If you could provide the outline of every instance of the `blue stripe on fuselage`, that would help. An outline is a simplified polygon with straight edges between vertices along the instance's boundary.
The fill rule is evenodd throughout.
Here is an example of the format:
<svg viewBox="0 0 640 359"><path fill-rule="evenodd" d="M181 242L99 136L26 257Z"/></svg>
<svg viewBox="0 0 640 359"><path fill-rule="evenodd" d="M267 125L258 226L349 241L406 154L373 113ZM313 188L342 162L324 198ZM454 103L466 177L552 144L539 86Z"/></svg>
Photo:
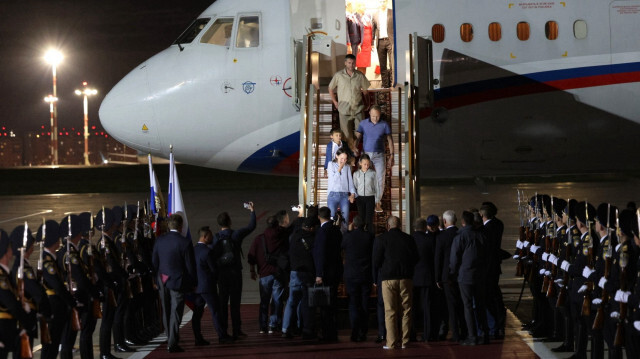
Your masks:
<svg viewBox="0 0 640 359"><path fill-rule="evenodd" d="M247 172L271 174L280 163L299 151L300 149L300 132L298 131L273 142L256 151L241 163L237 170L243 172Z"/></svg>

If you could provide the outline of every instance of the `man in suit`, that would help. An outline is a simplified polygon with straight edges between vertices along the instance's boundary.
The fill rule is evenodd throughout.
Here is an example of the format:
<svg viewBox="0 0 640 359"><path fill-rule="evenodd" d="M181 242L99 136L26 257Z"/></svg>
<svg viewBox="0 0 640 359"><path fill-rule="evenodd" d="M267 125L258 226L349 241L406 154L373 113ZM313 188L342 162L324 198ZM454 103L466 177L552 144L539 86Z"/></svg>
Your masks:
<svg viewBox="0 0 640 359"><path fill-rule="evenodd" d="M488 325L486 315L484 287L486 276L486 241L481 229L474 227L474 213L465 210L462 215L462 228L455 237L451 248L450 261L450 275L456 275L461 294L468 331L468 336L462 345L476 345L481 341L477 339L478 329L484 333L483 344L489 344Z"/></svg>
<svg viewBox="0 0 640 359"><path fill-rule="evenodd" d="M374 265L381 268L380 273L382 281L382 289L385 306L385 322L387 333L387 340L384 349L390 349L405 348L410 339L413 284L412 280L415 270L415 266L419 259L418 252L414 239L409 235L401 231L399 218L395 216L390 216L387 221L387 232L380 236L380 242L373 255ZM398 313L402 313L402 331L398 332Z"/></svg>
<svg viewBox="0 0 640 359"><path fill-rule="evenodd" d="M382 87L387 88L392 87L393 81L394 55L394 26L393 11L388 0L382 1L380 10L374 14L373 20L374 32L374 37L379 59L380 68L380 72L382 80Z"/></svg>
<svg viewBox="0 0 640 359"><path fill-rule="evenodd" d="M501 244L504 228L504 224L494 216L497 214L497 208L492 202L484 202L479 211L482 217L484 233L487 241L487 251L489 264L487 268L487 279L486 283L487 287L487 309L491 335L498 339L504 338L506 310L504 306L502 295L499 285L499 281L501 273Z"/></svg>
<svg viewBox="0 0 640 359"><path fill-rule="evenodd" d="M451 276L449 270L451 247L454 238L459 230L456 226L457 218L454 210L448 210L443 213L444 229L438 237L436 244L435 269L435 276L437 287L443 290L446 298L449 321L449 326L452 332L451 342L459 342L466 331L466 325L464 321L461 298L458 285L455 276Z"/></svg>
<svg viewBox="0 0 640 359"><path fill-rule="evenodd" d="M372 268L371 264L372 256L372 251L374 236L369 232L363 230L364 222L361 216L356 216L353 221L353 229L345 234L342 243L342 247L345 253L345 282L349 298L349 310L350 322L352 330L351 335L351 341L356 342L365 341L368 328L368 302L371 290L372 278Z"/></svg>
<svg viewBox="0 0 640 359"><path fill-rule="evenodd" d="M168 352L185 352L179 345L179 328L184 310L184 294L192 290L197 284L197 276L194 255L194 250L190 240L182 236L183 218L178 214L173 214L168 220L169 232L158 238L153 249L153 265L159 280L164 317L164 324L168 338Z"/></svg>
<svg viewBox="0 0 640 359"><path fill-rule="evenodd" d="M223 332L219 323L218 314L220 305L217 286L218 276L214 258L209 246L213 240L213 236L211 231L207 225L199 230L199 241L194 245L194 252L198 284L195 291L197 295L193 312L192 323L195 338L195 346L210 345L202 336L200 323L204 310L205 302L211 311L213 325L218 335L219 343L228 343L232 341L230 337Z"/></svg>
<svg viewBox="0 0 640 359"><path fill-rule="evenodd" d="M436 312L431 310L433 293L432 292L435 285L434 260L435 256L436 238L439 231L438 227L439 221L437 215L430 215L427 219L421 218L417 219L414 224L414 233L412 235L418 249L419 259L416 265L413 280L414 291L413 296L413 326L411 336L411 341L416 341L418 323L422 323L423 335L420 341L434 340L437 333L432 326L439 322L431 316Z"/></svg>
<svg viewBox="0 0 640 359"><path fill-rule="evenodd" d="M321 308L322 341L338 341L336 317L337 303L337 288L343 274L343 269L341 251L342 235L338 227L334 226L331 220L331 210L327 207L321 207L318 211L318 217L320 221L320 228L317 230L314 244L313 253L316 275L316 285L325 285L330 287L330 305Z"/></svg>

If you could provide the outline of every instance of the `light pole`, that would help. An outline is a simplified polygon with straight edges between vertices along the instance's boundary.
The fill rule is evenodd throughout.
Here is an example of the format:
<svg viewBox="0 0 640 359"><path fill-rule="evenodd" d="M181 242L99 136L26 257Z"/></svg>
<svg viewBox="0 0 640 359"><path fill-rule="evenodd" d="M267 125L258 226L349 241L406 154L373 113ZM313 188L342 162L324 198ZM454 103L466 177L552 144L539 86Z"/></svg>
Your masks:
<svg viewBox="0 0 640 359"><path fill-rule="evenodd" d="M88 96L97 94L97 89L92 89L87 87L88 84L85 80L83 83L83 90L76 89L75 92L76 95L83 96L84 114L84 155L85 165L90 165L89 158L89 143L88 139L89 135L88 128Z"/></svg>
<svg viewBox="0 0 640 359"><path fill-rule="evenodd" d="M52 165L58 165L58 146L57 113L57 81L56 68L58 64L62 61L63 55L59 51L55 50L50 50L45 53L44 58L46 62L52 66L53 92L53 96L56 100L51 102L52 126L51 136L52 146Z"/></svg>
<svg viewBox="0 0 640 359"><path fill-rule="evenodd" d="M53 131L54 125L54 105L58 100L59 99L51 94L44 98L45 102L49 103L50 107L50 112L51 134L51 154L52 164L56 164L54 163L53 163L55 155L54 152L54 129Z"/></svg>

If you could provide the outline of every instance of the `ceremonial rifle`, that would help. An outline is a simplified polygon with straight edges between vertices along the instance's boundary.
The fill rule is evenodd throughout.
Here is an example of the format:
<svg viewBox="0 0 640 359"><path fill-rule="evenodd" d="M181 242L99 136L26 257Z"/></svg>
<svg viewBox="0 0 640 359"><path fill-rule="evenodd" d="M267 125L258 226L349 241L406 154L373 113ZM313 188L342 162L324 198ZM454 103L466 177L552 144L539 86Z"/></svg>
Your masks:
<svg viewBox="0 0 640 359"><path fill-rule="evenodd" d="M612 262L612 255L613 251L612 246L612 242L610 224L610 204L608 204L607 209L607 232L608 244L607 249L603 251L604 259L605 261L604 278L608 280L610 275L611 268ZM604 287L602 289L602 293L601 302L596 314L592 328L592 329L597 330L603 328L605 312L604 311L609 299L609 295ZM619 221L618 218L618 211L616 208L616 232Z"/></svg>
<svg viewBox="0 0 640 359"><path fill-rule="evenodd" d="M570 277L567 271L564 271L563 282L559 292L558 297L556 304L556 308L560 308L564 307L566 303L567 291L567 287L570 281ZM567 205L566 209L567 217L567 241L565 247L565 255L564 260L570 263L571 257L571 252L572 240L571 236L570 227L569 207L570 199L567 199Z"/></svg>
<svg viewBox="0 0 640 359"><path fill-rule="evenodd" d="M137 208L136 217L134 223L135 228L133 235L133 251L137 256L139 261L142 262L142 258L139 255L138 233L139 229L140 207L140 200L137 203ZM136 273L135 279L135 283L136 293L139 294L143 293L143 288L140 273ZM134 270L135 272L135 267Z"/></svg>
<svg viewBox="0 0 640 359"><path fill-rule="evenodd" d="M95 287L97 283L95 271L95 265L92 244L91 240L94 223L93 222L93 216L90 212L90 224L88 236L87 252L88 258L88 267L89 273L91 280L92 285ZM98 319L102 318L102 314L101 309L100 302L99 298L93 298L92 303L92 313L94 318Z"/></svg>
<svg viewBox="0 0 640 359"><path fill-rule="evenodd" d="M587 253L584 253L584 243L583 246L583 254L585 254L587 258L587 266L589 269L593 269L593 241L589 216L588 209L588 203L585 199L585 211L586 225L588 229L588 233L585 239L587 246ZM593 282L584 282L587 287L585 292L582 307L581 316L591 316L591 293L593 290Z"/></svg>
<svg viewBox="0 0 640 359"><path fill-rule="evenodd" d="M120 256L121 266L128 274L131 265L129 258L127 254L127 249L126 236L128 224L128 211L127 204L125 201L124 208L123 230L122 232L120 242L121 246L120 250L121 250ZM124 285L125 293L129 299L133 299L133 295L130 284L129 278L125 278Z"/></svg>
<svg viewBox="0 0 640 359"><path fill-rule="evenodd" d="M25 220L23 240L23 245L20 249L20 258L19 256L20 263L18 268L17 279L17 286L20 303L22 308L25 308L26 303L24 289L24 266L25 252L27 244L28 239L28 224ZM24 359L29 359L33 358L29 337L24 327L21 322L20 344L21 358Z"/></svg>
<svg viewBox="0 0 640 359"><path fill-rule="evenodd" d="M621 243L619 263L621 268L619 279L620 283L620 291L625 292L628 290L627 283L627 268L629 259L624 247L624 243L622 243L622 234L618 222L617 233L619 236L618 238ZM627 315L627 303L619 302L619 315L614 342L614 347L620 347L625 345L625 337L624 328ZM628 238L625 242L630 240Z"/></svg>
<svg viewBox="0 0 640 359"><path fill-rule="evenodd" d="M39 243L39 258L37 264L37 278L41 285L44 286L43 272L43 268L44 244L46 236L46 222L43 216L42 233L42 237ZM42 344L51 344L51 338L50 333L46 319L41 315L39 316L40 332L40 340Z"/></svg>
<svg viewBox="0 0 640 359"><path fill-rule="evenodd" d="M73 281L72 274L70 244L72 236L72 229L71 214L68 217L68 234L66 248L66 254L65 263L67 271L67 288L70 294L74 296L77 289L76 283ZM77 310L75 307L71 309L71 327L73 331L81 331L81 324L79 319L79 315Z"/></svg>
<svg viewBox="0 0 640 359"><path fill-rule="evenodd" d="M105 231L106 222L105 209L102 205L102 214L101 237L101 242L100 246L103 251L103 258L104 262L105 270L108 276L111 272L112 274L112 269L109 258L110 254L110 249L106 242ZM117 302L115 296L112 289L108 285L107 288L106 299L111 307L117 307ZM109 277L108 280L112 280Z"/></svg>

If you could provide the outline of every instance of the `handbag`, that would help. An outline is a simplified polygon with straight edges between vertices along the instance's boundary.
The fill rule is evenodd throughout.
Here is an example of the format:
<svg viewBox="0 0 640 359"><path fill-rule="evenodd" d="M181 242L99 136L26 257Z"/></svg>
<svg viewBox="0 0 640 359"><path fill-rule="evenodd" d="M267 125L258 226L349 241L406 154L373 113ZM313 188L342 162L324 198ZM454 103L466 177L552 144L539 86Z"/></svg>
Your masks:
<svg viewBox="0 0 640 359"><path fill-rule="evenodd" d="M309 307L321 307L330 305L330 287L324 285L320 286L315 285L308 288L308 293Z"/></svg>

